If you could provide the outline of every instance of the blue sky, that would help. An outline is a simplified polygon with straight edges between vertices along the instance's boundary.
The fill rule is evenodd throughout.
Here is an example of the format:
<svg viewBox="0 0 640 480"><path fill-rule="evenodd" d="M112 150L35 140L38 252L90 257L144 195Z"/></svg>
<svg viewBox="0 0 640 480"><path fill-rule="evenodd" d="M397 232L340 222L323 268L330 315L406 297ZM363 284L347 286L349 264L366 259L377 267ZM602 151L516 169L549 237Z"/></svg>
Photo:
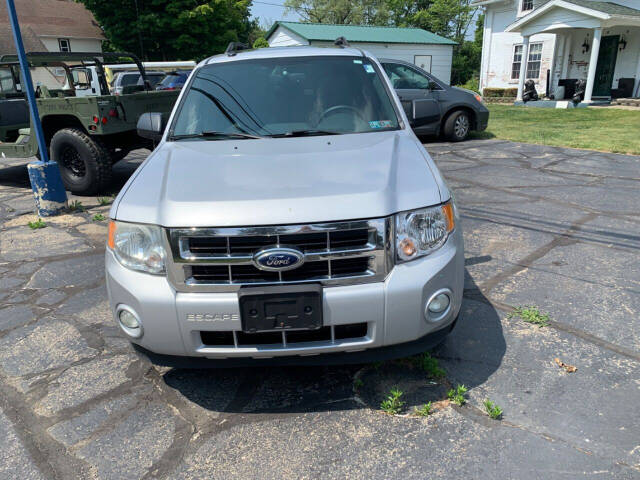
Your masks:
<svg viewBox="0 0 640 480"><path fill-rule="evenodd" d="M269 27L275 20L286 20L295 21L299 20L299 16L293 12L288 15L285 15L285 10L283 6L284 0L254 0L251 9L252 16L258 19L262 27Z"/></svg>

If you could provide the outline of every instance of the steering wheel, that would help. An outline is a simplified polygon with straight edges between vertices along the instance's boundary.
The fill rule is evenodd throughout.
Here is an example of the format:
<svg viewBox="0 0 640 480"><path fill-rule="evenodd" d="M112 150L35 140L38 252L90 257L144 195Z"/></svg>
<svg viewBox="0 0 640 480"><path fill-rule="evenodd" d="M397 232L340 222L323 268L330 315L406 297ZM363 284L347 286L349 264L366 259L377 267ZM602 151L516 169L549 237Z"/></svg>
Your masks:
<svg viewBox="0 0 640 480"><path fill-rule="evenodd" d="M317 124L320 124L325 118L331 114L335 114L336 112L343 111L350 111L361 120L364 122L366 122L365 118L362 115L360 111L356 108L352 106L348 105L337 105L328 108L321 114Z"/></svg>

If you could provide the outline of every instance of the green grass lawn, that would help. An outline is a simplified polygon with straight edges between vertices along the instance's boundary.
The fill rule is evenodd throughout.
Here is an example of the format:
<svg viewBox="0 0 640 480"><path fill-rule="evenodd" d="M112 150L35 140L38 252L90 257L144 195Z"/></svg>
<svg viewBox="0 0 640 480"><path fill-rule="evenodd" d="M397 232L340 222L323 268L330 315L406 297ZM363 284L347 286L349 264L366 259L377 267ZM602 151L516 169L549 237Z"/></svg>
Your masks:
<svg viewBox="0 0 640 480"><path fill-rule="evenodd" d="M486 131L473 133L471 138L495 138L521 142L623 153L640 155L640 111L592 107L566 110L545 108L519 107L503 105L489 105L490 113L489 125Z"/></svg>

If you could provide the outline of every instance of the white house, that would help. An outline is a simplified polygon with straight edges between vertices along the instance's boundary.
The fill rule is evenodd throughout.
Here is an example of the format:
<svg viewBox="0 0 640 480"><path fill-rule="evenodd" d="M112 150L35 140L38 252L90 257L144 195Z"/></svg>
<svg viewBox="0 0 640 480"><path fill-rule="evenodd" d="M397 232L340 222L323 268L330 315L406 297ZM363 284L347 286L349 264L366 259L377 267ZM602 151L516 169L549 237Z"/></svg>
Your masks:
<svg viewBox="0 0 640 480"><path fill-rule="evenodd" d="M95 20L91 12L80 3L72 0L20 0L15 2L25 50L29 52L102 52L102 43L105 38L101 29ZM7 54L15 54L16 50L6 8L6 1L0 1L0 55ZM63 70L58 68L37 68L32 73L34 84L54 85L53 81L63 85L66 78Z"/></svg>
<svg viewBox="0 0 640 480"><path fill-rule="evenodd" d="M525 79L534 79L538 93L545 93L549 79L549 93L559 98L564 91L566 98L572 93L575 80L586 80L584 103L616 97L640 97L640 0L593 1L589 0L475 0L473 4L485 7L485 17L480 82L480 88L495 87L517 87L520 99Z"/></svg>
<svg viewBox="0 0 640 480"><path fill-rule="evenodd" d="M414 28L381 27L369 26L320 24L277 21L266 34L266 39L271 47L284 46L300 46L304 45L325 46L333 45L334 40L339 37L345 37L351 45L367 51L380 58L400 59L417 65L444 82L449 83L451 76L452 53L455 42L422 29Z"/></svg>

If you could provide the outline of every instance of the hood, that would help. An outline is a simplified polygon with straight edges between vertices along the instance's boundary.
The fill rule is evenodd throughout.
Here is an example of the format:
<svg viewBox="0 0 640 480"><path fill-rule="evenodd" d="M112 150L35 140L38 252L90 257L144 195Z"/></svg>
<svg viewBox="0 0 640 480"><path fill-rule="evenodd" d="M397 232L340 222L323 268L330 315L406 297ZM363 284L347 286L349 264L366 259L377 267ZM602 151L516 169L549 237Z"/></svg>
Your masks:
<svg viewBox="0 0 640 480"><path fill-rule="evenodd" d="M190 141L168 142L161 144L126 184L112 211L112 217L120 220L177 227L214 226L218 227L306 223L381 217L397 212L440 203L448 198L448 192L433 162L412 133L399 131L313 137L226 141Z"/></svg>
<svg viewBox="0 0 640 480"><path fill-rule="evenodd" d="M460 87L452 86L450 88L458 92L462 92L467 94L472 97L475 98L476 95L480 95L480 94L474 91Z"/></svg>

